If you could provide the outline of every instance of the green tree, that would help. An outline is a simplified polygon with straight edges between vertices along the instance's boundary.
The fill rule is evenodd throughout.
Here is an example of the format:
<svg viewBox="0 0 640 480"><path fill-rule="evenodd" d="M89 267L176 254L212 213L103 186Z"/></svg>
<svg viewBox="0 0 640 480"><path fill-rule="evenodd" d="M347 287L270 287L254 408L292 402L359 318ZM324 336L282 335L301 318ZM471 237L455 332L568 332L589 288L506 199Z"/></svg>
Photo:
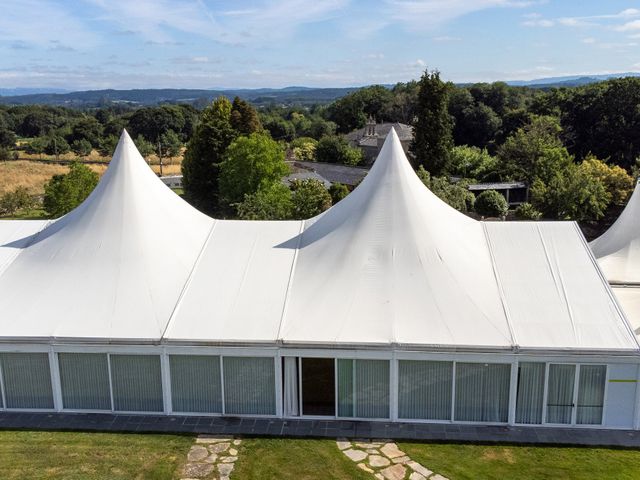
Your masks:
<svg viewBox="0 0 640 480"><path fill-rule="evenodd" d="M616 165L608 165L592 155L588 155L582 163L581 168L592 177L601 181L609 195L613 205L621 206L625 205L634 188L634 179L622 168Z"/></svg>
<svg viewBox="0 0 640 480"><path fill-rule="evenodd" d="M350 147L344 137L336 136L324 137L316 144L316 161L328 163L337 163L347 165L355 166L362 162L363 156L361 151L356 148Z"/></svg>
<svg viewBox="0 0 640 480"><path fill-rule="evenodd" d="M502 174L505 179L524 180L531 184L535 179L539 179L546 183L559 171L569 166L572 162L572 158L560 139L561 128L557 119L549 116L537 116L532 118L531 123L519 129L499 148L498 153Z"/></svg>
<svg viewBox="0 0 640 480"><path fill-rule="evenodd" d="M318 143L315 139L308 137L300 137L291 142L290 147L292 150L293 155L297 160L304 161L316 161L316 148Z"/></svg>
<svg viewBox="0 0 640 480"><path fill-rule="evenodd" d="M341 183L333 183L328 190L332 200L332 204L334 205L344 198L349 194L349 190L347 186Z"/></svg>
<svg viewBox="0 0 640 480"><path fill-rule="evenodd" d="M42 156L45 150L46 144L46 139L43 137L36 137L27 144L25 149L27 153L32 154L36 154Z"/></svg>
<svg viewBox="0 0 640 480"><path fill-rule="evenodd" d="M514 212L517 219L522 220L538 220L542 218L542 213L538 210L530 203L525 202L521 204L516 208Z"/></svg>
<svg viewBox="0 0 640 480"><path fill-rule="evenodd" d="M134 140L136 147L143 158L148 159L155 151L154 145L150 142L142 135L138 135Z"/></svg>
<svg viewBox="0 0 640 480"><path fill-rule="evenodd" d="M161 134L159 143L156 152L159 158L172 157L176 157L180 155L183 145L181 140L177 133L170 129L165 132Z"/></svg>
<svg viewBox="0 0 640 480"><path fill-rule="evenodd" d="M206 213L214 213L219 204L219 188L218 181L220 165L224 159L224 155L227 148L237 136L236 130L232 128L230 121L232 105L227 98L221 96L203 110L200 121L196 127L193 135L187 145L182 165L183 183L186 198L195 206Z"/></svg>
<svg viewBox="0 0 640 480"><path fill-rule="evenodd" d="M71 150L77 155L81 157L85 157L91 154L92 148L92 144L88 140L84 139L76 140L71 144Z"/></svg>
<svg viewBox="0 0 640 480"><path fill-rule="evenodd" d="M281 183L274 183L259 190L254 193L245 195L244 200L236 205L237 214L240 219L249 220L285 220L291 218L293 210L292 194L290 189Z"/></svg>
<svg viewBox="0 0 640 480"><path fill-rule="evenodd" d="M474 179L480 182L498 181L500 177L498 159L490 155L487 150L476 147L460 146L452 147L450 158L449 174L458 177Z"/></svg>
<svg viewBox="0 0 640 480"><path fill-rule="evenodd" d="M56 134L46 137L46 142L45 146L44 151L47 155L53 155L57 156L62 155L70 151L70 147L66 140L61 136Z"/></svg>
<svg viewBox="0 0 640 480"><path fill-rule="evenodd" d="M230 144L226 151L225 160L221 163L219 180L220 198L225 207L243 201L245 195L254 193L259 190L265 188L274 183L280 182L283 177L288 174L289 168L285 162L285 155L281 146L266 134L254 133L247 137L239 137Z"/></svg>
<svg viewBox="0 0 640 480"><path fill-rule="evenodd" d="M453 146L452 131L452 119L448 112L448 97L451 86L441 80L439 72L426 70L419 82L419 89L416 110L416 119L414 127L414 137L411 147L411 151L418 165L421 165L433 175L441 175L447 171L450 151Z"/></svg>
<svg viewBox="0 0 640 480"><path fill-rule="evenodd" d="M230 119L231 125L240 135L249 135L261 131L262 127L258 114L254 108L247 102L236 96L233 101L232 106Z"/></svg>
<svg viewBox="0 0 640 480"><path fill-rule="evenodd" d="M479 214L486 217L504 217L508 211L508 205L506 199L498 192L494 190L486 190L479 194L476 199L474 205L475 211Z"/></svg>
<svg viewBox="0 0 640 480"><path fill-rule="evenodd" d="M72 164L68 173L63 175L54 175L45 185L45 191L43 204L46 212L53 217L59 217L71 211L83 202L93 190L99 181L99 175L83 164L75 163Z"/></svg>
<svg viewBox="0 0 640 480"><path fill-rule="evenodd" d="M306 179L302 180L294 180L291 185L293 207L292 214L292 218L297 219L306 219L311 218L321 213L331 207L332 203L330 194L320 181L313 179Z"/></svg>
<svg viewBox="0 0 640 480"><path fill-rule="evenodd" d="M425 186L433 193L450 206L461 212L465 212L472 211L474 207L475 198L473 194L468 190L466 182L463 181L455 183L450 182L448 177L432 177L428 171L420 165L416 173Z"/></svg>
<svg viewBox="0 0 640 480"><path fill-rule="evenodd" d="M3 194L0 198L0 214L10 216L22 210L29 211L34 208L36 202L33 196L30 195L25 186L19 186L14 190Z"/></svg>
<svg viewBox="0 0 640 480"><path fill-rule="evenodd" d="M5 147L3 148L11 149L15 148L16 144L17 138L14 132L8 129L4 128L0 128L0 147Z"/></svg>
<svg viewBox="0 0 640 480"><path fill-rule="evenodd" d="M100 142L99 151L100 154L105 157L111 157L115 151L117 145L119 140L117 136L113 135L109 135L109 136L102 138Z"/></svg>

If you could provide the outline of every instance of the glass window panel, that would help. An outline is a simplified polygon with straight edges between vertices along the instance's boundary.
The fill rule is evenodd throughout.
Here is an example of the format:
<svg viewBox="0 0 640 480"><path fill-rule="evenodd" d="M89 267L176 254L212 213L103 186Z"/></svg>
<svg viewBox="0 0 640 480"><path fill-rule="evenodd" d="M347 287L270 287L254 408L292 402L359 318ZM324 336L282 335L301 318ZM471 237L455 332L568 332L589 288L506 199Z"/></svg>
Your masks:
<svg viewBox="0 0 640 480"><path fill-rule="evenodd" d="M353 383L354 367L354 361L350 359L338 359L338 416L343 417L353 417L354 415L353 401L354 387Z"/></svg>
<svg viewBox="0 0 640 480"><path fill-rule="evenodd" d="M59 353L58 358L63 404L64 409L80 409L111 410L111 401L109 381L108 360L107 354L91 353Z"/></svg>
<svg viewBox="0 0 640 480"><path fill-rule="evenodd" d="M220 356L213 356L169 355L171 380L172 409L176 412L211 413L222 413L220 369Z"/></svg>
<svg viewBox="0 0 640 480"><path fill-rule="evenodd" d="M566 424L570 424L572 415L574 391L575 371L575 365L551 364L549 368L548 390L547 397L547 423Z"/></svg>
<svg viewBox="0 0 640 480"><path fill-rule="evenodd" d="M355 386L355 417L362 418L389 418L389 360L364 360L356 359Z"/></svg>
<svg viewBox="0 0 640 480"><path fill-rule="evenodd" d="M114 405L114 409L118 411L144 411L159 412L163 411L163 400L160 357L156 355L110 355Z"/></svg>
<svg viewBox="0 0 640 480"><path fill-rule="evenodd" d="M544 395L545 370L546 366L545 363L523 362L519 364L516 409L516 423L527 424L542 424L542 418Z"/></svg>
<svg viewBox="0 0 640 480"><path fill-rule="evenodd" d="M606 376L606 365L581 365L580 369L577 408L577 415L576 422L579 424L593 424L598 425L602 423L602 419Z"/></svg>
<svg viewBox="0 0 640 480"><path fill-rule="evenodd" d="M400 418L411 419L451 420L452 373L453 362L431 361L409 361L401 360L398 365L399 373L398 414Z"/></svg>
<svg viewBox="0 0 640 480"><path fill-rule="evenodd" d="M508 422L510 374L510 364L456 363L455 420L462 421L491 422Z"/></svg>
<svg viewBox="0 0 640 480"><path fill-rule="evenodd" d="M43 409L54 409L49 360L48 353L1 353L0 357L6 402L6 408Z"/></svg>
<svg viewBox="0 0 640 480"><path fill-rule="evenodd" d="M275 370L274 359L270 357L223 357L224 371L224 384L225 414L246 414L275 415L276 411L275 392Z"/></svg>

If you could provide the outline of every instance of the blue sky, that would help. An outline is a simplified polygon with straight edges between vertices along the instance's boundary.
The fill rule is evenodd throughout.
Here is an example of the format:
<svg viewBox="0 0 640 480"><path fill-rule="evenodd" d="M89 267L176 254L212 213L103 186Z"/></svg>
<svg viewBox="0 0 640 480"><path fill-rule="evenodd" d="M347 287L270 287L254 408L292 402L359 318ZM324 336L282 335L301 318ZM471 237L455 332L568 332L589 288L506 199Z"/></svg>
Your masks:
<svg viewBox="0 0 640 480"><path fill-rule="evenodd" d="M267 0L0 0L0 87L56 87L74 89L125 88L215 88L307 86L350 86L405 81L419 77L426 67L439 69L444 78L455 81L485 81L523 79L576 74L640 71L640 1L598 0Z"/></svg>

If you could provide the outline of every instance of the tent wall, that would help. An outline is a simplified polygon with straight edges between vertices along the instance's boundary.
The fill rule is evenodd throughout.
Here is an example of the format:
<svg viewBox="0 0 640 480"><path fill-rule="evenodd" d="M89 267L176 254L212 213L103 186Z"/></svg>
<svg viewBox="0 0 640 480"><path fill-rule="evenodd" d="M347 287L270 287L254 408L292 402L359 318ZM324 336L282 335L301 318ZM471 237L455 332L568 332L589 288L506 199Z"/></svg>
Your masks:
<svg viewBox="0 0 640 480"><path fill-rule="evenodd" d="M0 410L95 411L137 413L148 412L191 415L283 416L283 358L329 358L335 364L336 416L323 418L373 419L399 421L528 425L566 425L596 428L638 428L640 364L636 357L440 353L259 348L79 346L26 346L19 348L2 345L0 349Z"/></svg>

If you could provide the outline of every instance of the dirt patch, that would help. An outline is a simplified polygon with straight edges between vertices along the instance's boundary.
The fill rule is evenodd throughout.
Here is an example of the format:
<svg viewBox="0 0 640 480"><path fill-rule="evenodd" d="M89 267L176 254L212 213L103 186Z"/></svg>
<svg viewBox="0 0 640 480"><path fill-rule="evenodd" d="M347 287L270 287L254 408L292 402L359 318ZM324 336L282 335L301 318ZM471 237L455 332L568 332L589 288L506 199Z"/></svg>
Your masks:
<svg viewBox="0 0 640 480"><path fill-rule="evenodd" d="M516 460L513 453L510 449L506 448L498 449L500 448L492 448L484 451L481 458L486 461L494 461L503 462L511 464L515 464Z"/></svg>

